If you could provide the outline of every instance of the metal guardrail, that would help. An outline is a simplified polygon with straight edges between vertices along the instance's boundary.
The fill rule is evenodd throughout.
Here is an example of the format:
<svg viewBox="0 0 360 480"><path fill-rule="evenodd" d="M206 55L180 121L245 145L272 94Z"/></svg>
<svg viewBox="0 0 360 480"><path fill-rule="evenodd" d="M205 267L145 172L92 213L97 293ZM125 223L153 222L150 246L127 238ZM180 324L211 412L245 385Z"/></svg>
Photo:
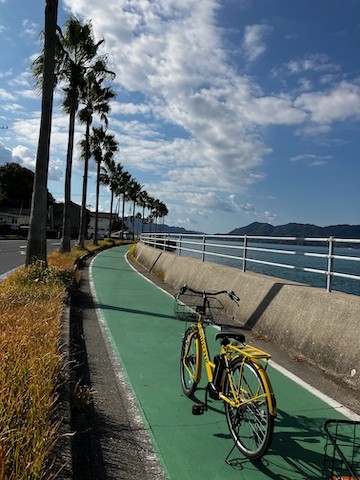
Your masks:
<svg viewBox="0 0 360 480"><path fill-rule="evenodd" d="M213 257L232 259L235 266L241 266L244 272L250 269L248 264L256 264L280 268L281 269L294 270L326 276L326 290L331 293L333 280L336 277L360 281L360 275L351 273L336 271L334 267L334 262L340 260L356 265L355 271L360 272L360 239L348 239L329 237L321 238L309 237L305 238L293 237L278 237L243 235L245 236L222 235L177 234L166 233L142 233L140 238L141 242L152 247L176 252L180 256L194 256L203 260ZM278 259L278 255L286 257L302 257L322 259L326 263L326 267L320 268L307 265L297 265L293 262L272 261L271 257ZM306 246L323 246L323 252L300 251L294 248L299 245ZM358 255L346 255L336 251L339 247L353 249ZM253 258L258 254L267 258Z"/></svg>

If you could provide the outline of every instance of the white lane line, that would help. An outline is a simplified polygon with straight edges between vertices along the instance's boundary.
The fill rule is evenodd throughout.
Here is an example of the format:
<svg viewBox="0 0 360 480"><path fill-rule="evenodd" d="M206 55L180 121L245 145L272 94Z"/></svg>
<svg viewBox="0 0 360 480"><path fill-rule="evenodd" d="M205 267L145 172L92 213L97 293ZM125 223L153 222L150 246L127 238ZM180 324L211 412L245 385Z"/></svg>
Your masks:
<svg viewBox="0 0 360 480"><path fill-rule="evenodd" d="M119 390L124 396L126 400L127 410L132 420L139 443L142 447L146 460L149 462L146 468L150 469L156 474L156 478L160 480L166 480L163 471L167 468L161 462L156 453L149 435L148 431L151 431L151 426L148 422L140 404L132 387L129 379L121 363L121 357L100 307L96 293L93 277L93 263L96 259L96 255L91 261L89 267L89 281L91 294L93 298L96 316L109 358L114 371Z"/></svg>
<svg viewBox="0 0 360 480"><path fill-rule="evenodd" d="M309 384L294 374L270 359L270 363L273 368L302 387L303 388L315 396L320 399L332 408L338 411L348 418L352 420L360 421L360 416L351 410ZM154 285L168 295L172 296L170 293L163 289L159 286L154 284L151 280L147 278L141 273L134 268L130 263L127 258L127 254L125 254L126 261L131 268L140 275L146 280Z"/></svg>
<svg viewBox="0 0 360 480"><path fill-rule="evenodd" d="M280 365L275 362L270 360L269 364L276 370L288 378L293 381L306 390L310 393L317 397L324 402L334 409L341 413L345 416L352 420L360 421L360 416L351 410L327 395L323 393L300 378Z"/></svg>
<svg viewBox="0 0 360 480"><path fill-rule="evenodd" d="M19 265L21 266L16 267L13 269L9 271L5 272L2 274L0 274L0 281L4 280L6 277L23 266L24 265Z"/></svg>

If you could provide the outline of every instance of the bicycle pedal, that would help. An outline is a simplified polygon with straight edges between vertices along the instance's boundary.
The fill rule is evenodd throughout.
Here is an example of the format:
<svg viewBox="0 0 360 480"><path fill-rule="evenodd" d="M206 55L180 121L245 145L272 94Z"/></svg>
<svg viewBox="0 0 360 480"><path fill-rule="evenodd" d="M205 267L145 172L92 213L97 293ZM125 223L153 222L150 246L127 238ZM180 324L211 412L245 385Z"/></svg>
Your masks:
<svg viewBox="0 0 360 480"><path fill-rule="evenodd" d="M205 405L203 404L196 404L192 406L192 414L195 415L200 415L204 414L205 410Z"/></svg>

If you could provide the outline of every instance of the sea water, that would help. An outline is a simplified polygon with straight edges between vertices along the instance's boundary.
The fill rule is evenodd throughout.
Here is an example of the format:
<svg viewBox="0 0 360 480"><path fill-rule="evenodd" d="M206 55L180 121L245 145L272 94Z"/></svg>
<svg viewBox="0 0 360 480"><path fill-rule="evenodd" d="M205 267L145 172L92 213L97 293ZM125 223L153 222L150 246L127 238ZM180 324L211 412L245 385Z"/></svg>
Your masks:
<svg viewBox="0 0 360 480"><path fill-rule="evenodd" d="M327 288L327 277L325 273L328 268L327 247L318 246L260 243L251 242L250 248L247 252L246 270L253 272L293 281L316 287ZM243 249L233 241L225 241L217 239L206 244L204 260L210 262L243 269ZM360 280L343 278L332 276L331 290L360 296ZM335 258L332 264L332 271L345 274L360 275L360 261L352 261ZM335 247L334 255L360 258L360 249L348 247ZM190 248L197 251L181 251L181 255L202 259L202 241L197 245L191 244ZM252 262L251 260L287 265L283 267ZM310 269L320 270L324 273L316 273L303 270ZM284 251L284 253L280 253L265 251L263 249ZM320 257L312 256L311 254L323 255ZM218 254L227 256L217 256L212 254ZM251 250L253 248L260 250Z"/></svg>

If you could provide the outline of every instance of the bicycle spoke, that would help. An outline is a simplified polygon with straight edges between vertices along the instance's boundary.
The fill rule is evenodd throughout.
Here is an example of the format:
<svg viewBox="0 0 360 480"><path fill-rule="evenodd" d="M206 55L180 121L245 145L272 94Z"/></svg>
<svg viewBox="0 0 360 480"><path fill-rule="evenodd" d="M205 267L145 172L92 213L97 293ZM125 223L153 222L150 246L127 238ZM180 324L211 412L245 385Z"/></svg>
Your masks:
<svg viewBox="0 0 360 480"><path fill-rule="evenodd" d="M190 327L185 333L182 345L181 357L180 362L180 372L182 387L185 395L190 396L195 390L197 385L196 378L200 360L200 354L198 342L194 330Z"/></svg>
<svg viewBox="0 0 360 480"><path fill-rule="evenodd" d="M231 377L227 376L227 381L225 387L225 393L235 404L240 406L236 408L225 402L225 407L228 425L237 447L249 458L258 458L265 453L271 440L273 425L273 418L269 413L264 387L255 367L249 362L239 359L233 364Z"/></svg>

